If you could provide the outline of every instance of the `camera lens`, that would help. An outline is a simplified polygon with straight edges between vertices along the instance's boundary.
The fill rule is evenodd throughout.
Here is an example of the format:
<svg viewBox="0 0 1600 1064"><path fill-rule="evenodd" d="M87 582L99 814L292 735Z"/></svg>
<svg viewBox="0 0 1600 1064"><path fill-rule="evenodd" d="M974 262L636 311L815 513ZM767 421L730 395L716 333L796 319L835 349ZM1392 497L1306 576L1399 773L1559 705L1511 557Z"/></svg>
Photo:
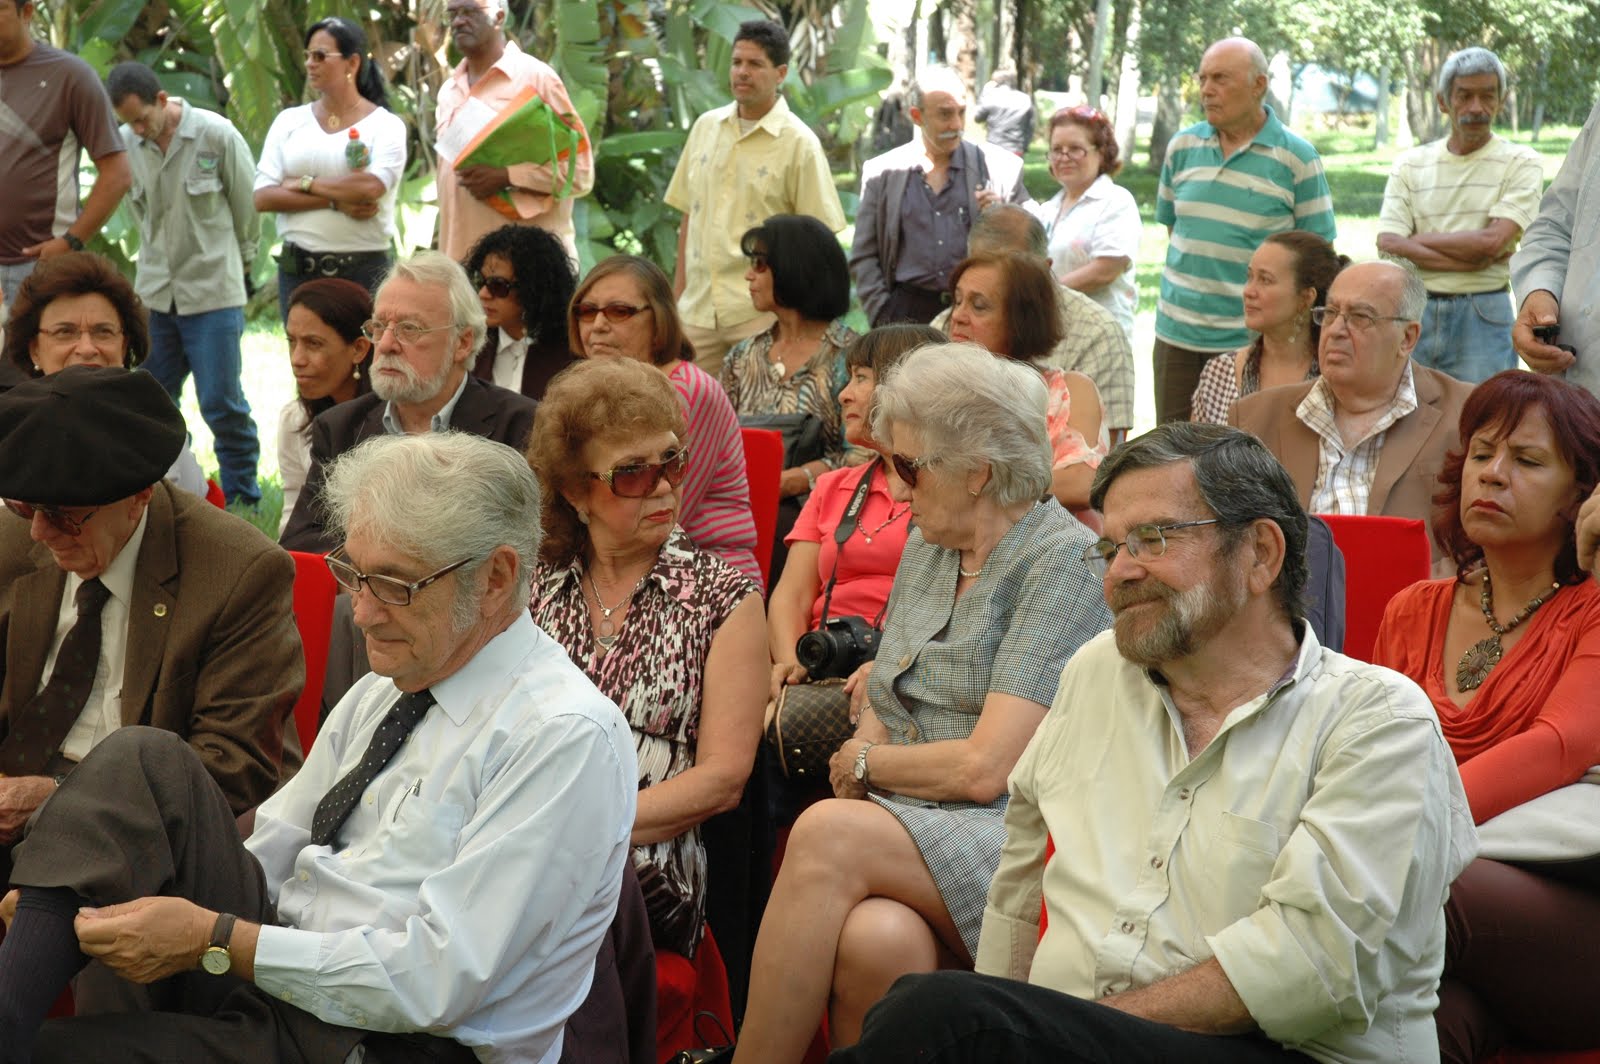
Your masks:
<svg viewBox="0 0 1600 1064"><path fill-rule="evenodd" d="M838 653L835 641L838 633L827 630L806 632L798 640L796 646L796 658L811 676L824 676L831 674L831 667Z"/></svg>

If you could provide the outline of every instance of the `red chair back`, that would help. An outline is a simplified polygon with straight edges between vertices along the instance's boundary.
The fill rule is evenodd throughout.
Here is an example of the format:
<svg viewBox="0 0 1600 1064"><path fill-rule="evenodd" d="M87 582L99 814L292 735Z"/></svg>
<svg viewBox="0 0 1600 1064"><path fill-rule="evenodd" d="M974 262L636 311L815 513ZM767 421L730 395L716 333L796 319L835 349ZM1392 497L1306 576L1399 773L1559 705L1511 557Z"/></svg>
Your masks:
<svg viewBox="0 0 1600 1064"><path fill-rule="evenodd" d="M773 430L741 428L746 464L752 513L758 537L755 553L766 588L770 588L773 582L770 568L776 530L784 456L782 433Z"/></svg>
<svg viewBox="0 0 1600 1064"><path fill-rule="evenodd" d="M725 963L708 927L692 961L680 954L664 950L657 950L657 1064L665 1064L682 1051L721 1044L723 1033L731 1038L734 1026ZM698 1023L704 1013L716 1018Z"/></svg>
<svg viewBox="0 0 1600 1064"><path fill-rule="evenodd" d="M302 641L306 673L304 687L294 709L294 717L303 752L309 754L318 730L322 695L330 643L334 603L337 591L333 577L320 555L290 550L296 569L293 597L293 610Z"/></svg>
<svg viewBox="0 0 1600 1064"><path fill-rule="evenodd" d="M1378 628L1389 600L1400 590L1431 575L1431 548L1426 527L1422 520L1382 516L1318 515L1326 522L1345 561L1345 613L1346 631L1343 653L1362 660L1370 660Z"/></svg>
<svg viewBox="0 0 1600 1064"><path fill-rule="evenodd" d="M206 500L219 508L226 508L226 499L224 493L216 479L212 478L207 480Z"/></svg>

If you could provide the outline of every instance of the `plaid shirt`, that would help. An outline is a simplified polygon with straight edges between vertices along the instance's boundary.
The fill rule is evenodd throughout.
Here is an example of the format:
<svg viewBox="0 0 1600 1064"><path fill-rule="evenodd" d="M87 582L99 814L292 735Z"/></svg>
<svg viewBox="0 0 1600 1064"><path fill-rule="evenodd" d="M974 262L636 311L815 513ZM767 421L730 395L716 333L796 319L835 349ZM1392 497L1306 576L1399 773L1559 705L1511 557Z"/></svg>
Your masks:
<svg viewBox="0 0 1600 1064"><path fill-rule="evenodd" d="M1368 499L1388 428L1417 409L1418 403L1411 363L1408 359L1394 400L1387 412L1375 423L1364 438L1347 447L1336 424L1333 394L1325 378L1319 378L1296 409L1296 417L1321 438L1316 481L1310 497L1309 513L1363 515L1368 512Z"/></svg>

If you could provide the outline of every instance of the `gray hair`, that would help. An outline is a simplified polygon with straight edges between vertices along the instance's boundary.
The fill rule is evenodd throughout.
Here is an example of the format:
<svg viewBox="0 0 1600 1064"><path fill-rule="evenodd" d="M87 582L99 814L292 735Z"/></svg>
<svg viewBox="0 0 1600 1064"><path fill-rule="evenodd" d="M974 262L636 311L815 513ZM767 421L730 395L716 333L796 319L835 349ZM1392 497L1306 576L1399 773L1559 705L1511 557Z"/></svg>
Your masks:
<svg viewBox="0 0 1600 1064"><path fill-rule="evenodd" d="M995 203L981 211L970 227L967 248L970 255L981 251L1018 252L1048 258L1048 235L1046 229L1036 216L1018 205L1009 203Z"/></svg>
<svg viewBox="0 0 1600 1064"><path fill-rule="evenodd" d="M1507 75L1503 63L1495 53L1483 47L1470 47L1455 52L1447 58L1440 71L1437 82L1439 95L1448 101L1451 95L1455 78L1492 73L1497 77L1498 93L1503 97L1506 90Z"/></svg>
<svg viewBox="0 0 1600 1064"><path fill-rule="evenodd" d="M464 557L474 560L462 570L452 614L457 632L469 627L482 596L481 565L498 546L509 546L518 556L512 602L525 608L541 536L541 496L538 482L524 457L512 448L469 433L454 431L400 436L381 435L370 438L335 459L327 468L323 499L330 526L342 540L355 531L433 567L444 567Z"/></svg>
<svg viewBox="0 0 1600 1064"><path fill-rule="evenodd" d="M423 249L408 259L397 261L379 286L379 292L393 280L401 278L425 287L443 288L447 294L453 331L450 346L465 332L473 337L471 348L474 356L483 343L486 335L486 315L474 286L461 264L441 252Z"/></svg>
<svg viewBox="0 0 1600 1064"><path fill-rule="evenodd" d="M945 66L930 66L917 75L908 88L905 98L907 107L921 108L923 99L928 93L941 92L949 94L959 103L964 103L968 100L966 86L954 71Z"/></svg>
<svg viewBox="0 0 1600 1064"><path fill-rule="evenodd" d="M1048 394L1039 372L1020 362L994 356L976 345L961 343L929 344L913 351L896 364L874 392L873 435L887 441L892 423L902 423L921 435L926 454L955 469L966 471L988 464L992 475L982 491L1002 507L1040 499L1050 491L1053 453L1047 423Z"/></svg>
<svg viewBox="0 0 1600 1064"><path fill-rule="evenodd" d="M1292 479L1271 451L1257 437L1233 427L1185 422L1167 422L1115 449L1100 465L1090 489L1090 506L1102 511L1110 487L1119 476L1132 471L1188 462L1200 494L1231 543L1238 543L1252 522L1263 519L1276 523L1285 537L1285 560L1275 585L1279 603L1291 620L1304 616L1303 592L1308 578L1306 555L1308 519Z"/></svg>
<svg viewBox="0 0 1600 1064"><path fill-rule="evenodd" d="M1427 291L1419 270L1408 260L1389 260L1404 273L1396 315L1410 322L1420 322L1424 315L1427 303Z"/></svg>

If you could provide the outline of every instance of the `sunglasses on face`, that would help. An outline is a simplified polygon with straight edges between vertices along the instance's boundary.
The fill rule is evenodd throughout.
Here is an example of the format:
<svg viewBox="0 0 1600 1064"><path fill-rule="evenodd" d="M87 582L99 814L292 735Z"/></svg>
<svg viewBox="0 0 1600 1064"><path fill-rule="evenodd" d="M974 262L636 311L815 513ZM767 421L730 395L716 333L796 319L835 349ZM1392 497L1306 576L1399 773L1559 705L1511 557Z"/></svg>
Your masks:
<svg viewBox="0 0 1600 1064"><path fill-rule="evenodd" d="M603 314L608 321L617 324L628 320L640 313L651 310L649 306L634 306L622 303L610 303L603 306L590 303L579 303L574 308L574 313L580 323L587 324L592 323L599 316Z"/></svg>
<svg viewBox="0 0 1600 1064"><path fill-rule="evenodd" d="M769 262L767 255L763 253L755 253L747 256L751 269L758 273L765 273L770 269Z"/></svg>
<svg viewBox="0 0 1600 1064"><path fill-rule="evenodd" d="M591 478L605 482L613 494L622 498L643 498L649 496L656 488L663 477L675 488L681 483L685 471L687 456L687 448L680 448L669 452L662 461L654 463L634 463L617 466L603 473L589 473Z"/></svg>
<svg viewBox="0 0 1600 1064"><path fill-rule="evenodd" d="M920 470L933 463L936 459L932 456L928 456L912 459L897 453L890 455L892 465L898 477L910 488L916 489Z"/></svg>
<svg viewBox="0 0 1600 1064"><path fill-rule="evenodd" d="M13 513L31 523L36 513L42 515L50 525L58 531L69 536L77 536L83 531L83 527L99 512L97 508L79 516L73 516L58 508L41 506L17 500L5 499L4 506Z"/></svg>
<svg viewBox="0 0 1600 1064"><path fill-rule="evenodd" d="M476 274L473 279L477 288L488 291L491 297L498 299L506 298L513 293L514 280L507 278L490 276L481 274Z"/></svg>
<svg viewBox="0 0 1600 1064"><path fill-rule="evenodd" d="M343 54L336 52L330 52L323 49L318 48L314 49L306 49L305 54L306 60L321 63L328 61L331 58L343 58Z"/></svg>

